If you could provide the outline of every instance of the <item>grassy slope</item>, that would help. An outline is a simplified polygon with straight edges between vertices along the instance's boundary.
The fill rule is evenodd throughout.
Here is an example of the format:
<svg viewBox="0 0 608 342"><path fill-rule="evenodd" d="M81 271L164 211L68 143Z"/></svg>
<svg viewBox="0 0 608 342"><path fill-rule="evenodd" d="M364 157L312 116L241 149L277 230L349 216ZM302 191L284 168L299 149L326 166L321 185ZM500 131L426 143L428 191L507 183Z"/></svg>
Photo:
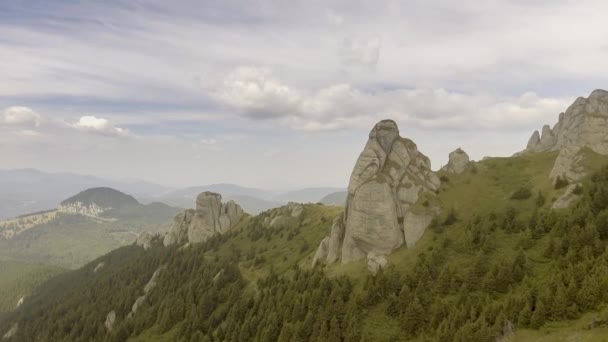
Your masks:
<svg viewBox="0 0 608 342"><path fill-rule="evenodd" d="M419 254L441 248L441 244L447 240L456 241L464 234L467 222L476 215L486 215L492 212L498 212L510 207L514 208L523 215L530 215L536 206L534 200L540 190L547 200L546 206L550 206L553 200L563 193L564 189L554 190L548 176L557 156L557 152L550 152L518 157L504 158L492 158L476 163L462 174L457 175L440 172L440 176L446 176L450 181L444 182L436 200L441 203L445 215L446 209L454 208L460 221L448 230L439 235L429 228L413 249L401 248L389 257L389 263L398 270L407 270L413 267ZM398 322L385 314L382 307L368 313L364 328L365 337L372 341L402 341L401 331ZM604 341L600 338L606 329L598 329L582 332L578 323L567 322L562 325L536 331L521 331L513 341L534 341L541 336L552 336L545 341L555 341L556 336L566 336L586 337L582 341ZM512 259L521 246L520 237L497 231L497 248L493 255L493 260ZM329 274L335 275L346 274L362 281L366 271L366 262L361 261L345 265L334 265L328 268ZM545 249L548 239L541 239L534 248L526 252L528 259L532 261L533 271L541 276L547 272L546 263L540 252ZM608 158L586 150L584 162L590 173L598 170L608 162ZM475 256L461 253L457 250L446 248L450 262L454 267L471 262ZM514 191L523 186L530 188L533 195L530 199L521 201L510 199Z"/></svg>
<svg viewBox="0 0 608 342"><path fill-rule="evenodd" d="M487 215L491 212L513 207L523 215L530 214L535 206L534 202L537 192L541 191L547 199L545 206L550 206L552 199L557 198L563 190L554 190L548 178L556 153L544 153L535 155L512 158L494 158L479 162L462 175L446 175L449 179L443 186L435 200L441 202L444 209L455 208L459 221L441 234L429 229L413 249L401 248L389 257L391 267L404 271L411 269L420 253L439 248L447 254L452 265L469 263L474 256L459 252L457 248L443 248L443 243L448 240L459 240L466 232L467 221L476 215ZM249 293L256 293L256 280L268 273L272 269L278 273L289 273L294 264L309 267L319 241L328 234L333 218L342 212L342 208L310 204L305 206L304 214L299 218L291 218L286 208L273 209L254 217L248 217L235 228L238 233L215 251L210 251L206 257L214 258L216 254L227 256L238 250L241 255L251 255L242 259L239 266L243 274L250 282ZM589 314L576 321L549 325L539 330L519 330L513 341L558 341L563 340L602 341L605 328L586 329L594 314ZM363 327L365 339L371 341L402 341L400 326L397 321L386 316L382 307L378 307L367 313ZM496 235L497 247L491 258L500 260L512 258L521 246L521 236L497 231ZM344 265L333 265L326 267L329 275L347 274L356 280L363 279L367 273L366 263L362 261ZM534 273L541 276L547 268L540 252L548 241L544 238L537 242L536 246L526 252ZM173 330L161 336L153 326L131 341L174 341ZM591 172L606 162L606 158L587 151L585 162ZM532 189L533 195L531 199L520 201L510 200L512 193L522 185ZM282 218L273 229L264 228L261 222L279 211ZM263 233L252 242L251 235L255 232ZM354 291L360 291L363 284L359 281Z"/></svg>
<svg viewBox="0 0 608 342"><path fill-rule="evenodd" d="M14 261L0 261L0 314L13 310L20 298L28 295L34 288L50 278L66 270L59 267L37 264L31 264Z"/></svg>
<svg viewBox="0 0 608 342"><path fill-rule="evenodd" d="M544 194L548 207L565 189L554 190L549 179L549 174L558 153L551 152L511 158L493 158L478 162L461 175L439 173L448 178L434 200L440 202L445 213L448 208L454 208L458 214L459 222L440 235L429 229L413 249L401 248L389 257L390 266L404 271L413 267L419 254L437 248L447 239L456 240L463 234L467 222L476 215L485 215L512 207L523 215L530 215L535 207L534 201L539 191ZM315 205L307 205L304 215L300 219L290 218L285 208L270 210L243 222L237 227L239 234L219 249L219 254L228 255L234 248L244 253L254 250L256 256L264 258L257 266L254 259L242 262L239 266L254 290L256 280L265 275L272 268L279 273L288 272L295 263L308 268L318 244L327 235L333 218L342 212L344 208ZM576 321L550 325L539 330L519 330L512 341L605 341L606 328L599 328L591 330L586 329L593 314L589 314ZM365 341L404 341L398 321L385 315L383 306L369 311L363 327ZM261 221L276 210L282 210L284 219L277 227L286 227L268 239L264 238L251 242L247 234L257 219ZM361 261L343 265L331 265L326 268L329 275L347 275L357 280L355 291L362 290L362 280L368 272L366 261ZM521 246L520 237L497 232L499 241L493 259L513 258ZM541 275L545 269L545 262L539 252L548 241L541 240L536 247L526 253L532 262L534 271ZM591 173L607 163L608 159L589 151L585 151L585 164ZM170 341L174 338L171 331L160 337L153 328L131 341ZM460 253L451 249L446 249L452 264L456 265L470 262L474 256ZM513 192L521 187L531 188L533 195L530 199L521 201L510 199ZM295 228L298 233L294 238L288 239L288 233Z"/></svg>

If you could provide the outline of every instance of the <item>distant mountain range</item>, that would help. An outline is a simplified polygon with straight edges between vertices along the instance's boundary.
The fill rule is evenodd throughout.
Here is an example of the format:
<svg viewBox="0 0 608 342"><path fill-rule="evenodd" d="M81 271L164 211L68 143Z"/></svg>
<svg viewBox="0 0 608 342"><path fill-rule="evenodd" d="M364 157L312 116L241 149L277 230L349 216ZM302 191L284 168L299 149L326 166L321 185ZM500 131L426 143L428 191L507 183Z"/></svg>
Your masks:
<svg viewBox="0 0 608 342"><path fill-rule="evenodd" d="M314 203L318 202L327 195L344 189L340 188L326 187L308 188L284 192L272 191L241 186L233 184L216 184L176 189L148 182L135 180L125 181L111 180L93 176L68 173L51 173L33 169L14 169L10 170L0 170L0 219L7 219L30 213L56 208L66 198L85 189L100 187L108 187L132 195L142 203L162 202L176 207L189 208L193 206L196 196L203 191L209 191L220 193L225 200L233 200L241 205L244 210L251 214L256 214L266 210L280 206L288 202Z"/></svg>
<svg viewBox="0 0 608 342"><path fill-rule="evenodd" d="M111 188L102 187L88 189L66 199L53 209L22 215L12 219L0 220L0 260L14 260L31 263L42 263L69 268L77 267L116 248L134 242L138 235L143 232L158 233L167 231L178 209L162 203L141 204L132 196Z"/></svg>

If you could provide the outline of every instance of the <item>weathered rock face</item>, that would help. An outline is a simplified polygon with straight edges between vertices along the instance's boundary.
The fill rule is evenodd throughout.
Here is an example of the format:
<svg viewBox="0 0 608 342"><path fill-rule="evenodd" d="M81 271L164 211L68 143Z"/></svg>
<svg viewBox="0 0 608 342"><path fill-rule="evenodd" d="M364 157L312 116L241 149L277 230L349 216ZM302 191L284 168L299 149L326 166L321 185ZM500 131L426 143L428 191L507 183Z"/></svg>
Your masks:
<svg viewBox="0 0 608 342"><path fill-rule="evenodd" d="M16 324L13 324L8 332L7 331L3 337L4 340L8 340L11 339L17 334L18 330L18 323L14 323Z"/></svg>
<svg viewBox="0 0 608 342"><path fill-rule="evenodd" d="M581 158L579 152L583 147L587 147L599 154L608 155L608 91L602 90L594 90L588 98L579 97L564 113L560 113L558 122L552 129L546 124L542 130L542 136L536 131L531 138L526 149L522 153L549 151L560 151L559 155L551 172L551 178L554 179L558 176L564 176L572 182L576 182L585 176L585 171L580 164Z"/></svg>
<svg viewBox="0 0 608 342"><path fill-rule="evenodd" d="M104 325L108 331L109 332L111 332L113 329L114 324L116 320L116 313L113 309L106 317L106 321L105 319Z"/></svg>
<svg viewBox="0 0 608 342"><path fill-rule="evenodd" d="M135 245L141 247L145 250L151 249L152 245L152 240L153 236L148 232L141 232L143 233L139 234L135 242Z"/></svg>
<svg viewBox="0 0 608 342"><path fill-rule="evenodd" d="M244 214L244 210L232 200L224 204L221 201L221 195L210 192L204 192L199 195L196 200L196 209L188 209L176 215L171 229L165 237L163 242L165 246L175 244L204 242L215 234L221 234L225 233L236 224L240 221Z"/></svg>
<svg viewBox="0 0 608 342"><path fill-rule="evenodd" d="M322 261L330 263L339 261L346 263L366 258L370 259L370 269L377 271L377 267L384 267L384 257L401 246L407 241L408 246L413 246L420 237L425 228L420 220L405 220L422 193L437 190L440 185L439 179L431 169L430 160L417 150L417 146L410 140L400 137L398 127L393 120L383 120L377 124L370 133L368 142L356 163L350 179L344 216L334 219L330 235L322 241L312 263ZM416 224L415 233L410 232L412 222Z"/></svg>
<svg viewBox="0 0 608 342"><path fill-rule="evenodd" d="M101 262L94 268L93 273L97 274L95 273L99 272L105 265L105 262Z"/></svg>
<svg viewBox="0 0 608 342"><path fill-rule="evenodd" d="M442 168L442 171L444 171L452 173L459 174L465 171L470 161L468 154L460 148L459 148L449 154L449 160L447 165Z"/></svg>
<svg viewBox="0 0 608 342"><path fill-rule="evenodd" d="M132 318L137 312L141 306L145 301L150 292L156 287L158 278L160 274L167 266L161 266L154 272L149 282L145 285L143 290L144 294L137 298L135 302L132 307L131 311L126 318Z"/></svg>

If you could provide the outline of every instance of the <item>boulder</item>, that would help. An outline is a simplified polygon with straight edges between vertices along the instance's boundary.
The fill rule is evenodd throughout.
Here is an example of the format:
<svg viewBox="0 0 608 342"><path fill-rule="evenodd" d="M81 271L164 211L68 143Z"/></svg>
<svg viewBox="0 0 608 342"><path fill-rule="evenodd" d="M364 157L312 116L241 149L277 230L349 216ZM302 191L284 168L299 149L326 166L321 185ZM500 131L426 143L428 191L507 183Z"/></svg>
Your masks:
<svg viewBox="0 0 608 342"><path fill-rule="evenodd" d="M344 264L373 256L385 256L405 244L407 233L413 246L426 227L426 209L421 209L424 219L405 219L423 193L436 191L440 185L440 180L431 169L430 161L426 156L419 152L415 143L399 136L399 129L393 120L383 120L374 126L369 135L369 139L355 164L349 181L345 212L334 220L329 236L322 240L312 264L321 261L329 263L340 262ZM369 261L370 269L377 270L378 260ZM427 215L435 215L429 207Z"/></svg>
<svg viewBox="0 0 608 342"><path fill-rule="evenodd" d="M97 264L93 271L95 274L105 266L105 263L103 262L99 262L101 263Z"/></svg>
<svg viewBox="0 0 608 342"><path fill-rule="evenodd" d="M290 211L291 218L292 217L297 218L301 216L304 210L304 206L300 203L297 203L292 202L288 203L288 208Z"/></svg>
<svg viewBox="0 0 608 342"><path fill-rule="evenodd" d="M144 294L137 298L132 307L131 311L126 318L132 318L136 314L138 310L145 301L151 290L153 290L156 286L158 277L162 271L167 267L165 266L161 266L154 272L151 278L148 282L143 289Z"/></svg>
<svg viewBox="0 0 608 342"><path fill-rule="evenodd" d="M116 313L113 309L111 312L109 312L104 323L104 325L108 331L108 332L112 332L113 327L116 320Z"/></svg>
<svg viewBox="0 0 608 342"><path fill-rule="evenodd" d="M581 184L570 184L566 189L566 191L552 204L552 209L564 209L570 207L579 197L575 192L576 188Z"/></svg>
<svg viewBox="0 0 608 342"><path fill-rule="evenodd" d="M232 200L224 204L221 201L222 198L220 194L209 192L203 192L196 198L196 209L189 209L179 213L175 216L172 227L165 237L163 243L166 247L174 244L195 243L203 242L207 240L215 234L224 234L237 224L244 215L243 209Z"/></svg>
<svg viewBox="0 0 608 342"><path fill-rule="evenodd" d="M376 274L379 270L385 268L388 262L385 256L379 255L371 254L367 256L368 264L368 270L374 274Z"/></svg>
<svg viewBox="0 0 608 342"><path fill-rule="evenodd" d="M14 323L11 327L5 334L3 337L4 340L8 340L11 339L17 334L19 325L17 324L19 323Z"/></svg>
<svg viewBox="0 0 608 342"><path fill-rule="evenodd" d="M145 250L147 250L151 248L152 244L152 235L148 232L143 232L138 235L138 236L135 242L135 245L141 247Z"/></svg>
<svg viewBox="0 0 608 342"><path fill-rule="evenodd" d="M449 154L449 159L448 164L440 170L444 171L451 173L459 174L465 171L470 161L468 154L460 148L459 148Z"/></svg>

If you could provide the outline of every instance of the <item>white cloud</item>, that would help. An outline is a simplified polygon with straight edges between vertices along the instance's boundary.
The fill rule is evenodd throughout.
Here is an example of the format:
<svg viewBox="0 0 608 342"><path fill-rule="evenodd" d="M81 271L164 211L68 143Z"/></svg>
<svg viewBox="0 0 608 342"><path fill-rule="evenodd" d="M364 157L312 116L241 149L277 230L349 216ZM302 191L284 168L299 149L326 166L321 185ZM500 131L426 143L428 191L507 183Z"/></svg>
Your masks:
<svg viewBox="0 0 608 342"><path fill-rule="evenodd" d="M343 16L342 16L332 9L326 9L325 14L327 19L332 25L339 26L344 22L344 20Z"/></svg>
<svg viewBox="0 0 608 342"><path fill-rule="evenodd" d="M103 118L98 118L94 116L82 116L79 120L71 126L79 130L108 136L125 136L129 135L128 129L117 127L110 123L107 119Z"/></svg>
<svg viewBox="0 0 608 342"><path fill-rule="evenodd" d="M349 36L344 39L340 47L340 56L343 63L348 66L354 66L365 67L371 69L375 69L378 63L380 55L381 43L380 37L363 38L361 37Z"/></svg>
<svg viewBox="0 0 608 342"><path fill-rule="evenodd" d="M22 106L13 106L5 109L3 116L3 123L10 125L14 125L23 127L36 128L40 126L41 122L41 116L36 112L30 108Z"/></svg>
<svg viewBox="0 0 608 342"><path fill-rule="evenodd" d="M268 70L263 68L245 67L239 67L226 77L220 90L217 94L218 98L226 104L237 109L241 109L243 114L255 118L263 118L278 117L293 110L301 100L299 94L287 86L274 79Z"/></svg>
<svg viewBox="0 0 608 342"><path fill-rule="evenodd" d="M217 140L214 138L204 138L200 140L200 143L204 145L215 145L217 144Z"/></svg>
<svg viewBox="0 0 608 342"><path fill-rule="evenodd" d="M314 92L296 89L279 81L266 69L258 69L250 67L238 69L230 74L218 92L220 101L235 109L242 115L249 118L266 120L273 119L291 128L311 131L330 130L352 127L368 126L377 120L388 117L401 120L418 127L436 129L476 130L481 128L500 129L508 129L525 128L545 122L553 122L559 112L563 111L571 102L571 98L543 98L532 92L527 92L519 96L500 96L480 93L472 94L436 88L392 89L362 90L345 83L328 86Z"/></svg>

